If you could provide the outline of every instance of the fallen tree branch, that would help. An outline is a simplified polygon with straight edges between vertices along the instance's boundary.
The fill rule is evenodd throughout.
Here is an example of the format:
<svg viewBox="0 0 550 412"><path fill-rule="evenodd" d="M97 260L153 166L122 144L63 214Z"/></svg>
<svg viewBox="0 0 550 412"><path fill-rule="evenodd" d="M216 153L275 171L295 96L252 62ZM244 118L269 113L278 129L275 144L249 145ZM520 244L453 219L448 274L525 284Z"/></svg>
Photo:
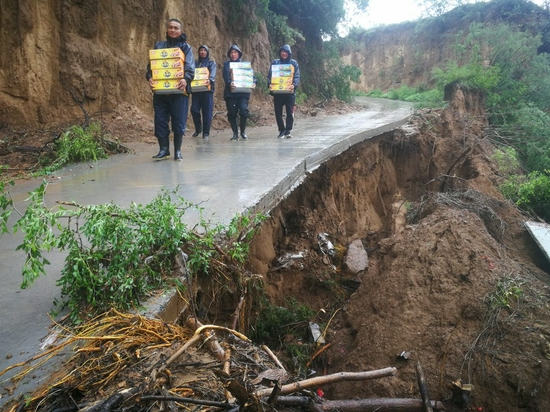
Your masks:
<svg viewBox="0 0 550 412"><path fill-rule="evenodd" d="M210 401L206 400L202 400L191 398L182 397L174 396L161 396L151 395L149 396L144 396L139 399L142 401L147 401L151 400L160 401L171 401L187 403L217 407L224 409L232 409L234 405L224 402Z"/></svg>
<svg viewBox="0 0 550 412"><path fill-rule="evenodd" d="M341 412L423 412L423 402L419 399L395 398L381 398L365 399L341 400L314 402L312 398L305 396L280 396L275 400L274 405L281 406L300 406L312 409L312 404L322 411L330 411L337 410ZM431 401L431 407L435 410L444 410L444 406L442 402Z"/></svg>
<svg viewBox="0 0 550 412"><path fill-rule="evenodd" d="M281 362L271 350L270 348L265 345L260 346L277 365L280 369L285 370L285 369Z"/></svg>
<svg viewBox="0 0 550 412"><path fill-rule="evenodd" d="M281 389L280 395L285 395L307 388L330 384L343 381L358 381L374 379L395 375L397 373L397 369L393 367L386 368L372 371L356 372L342 372L324 376L316 377L285 385ZM254 395L258 397L266 396L270 395L273 389L271 388L257 390Z"/></svg>

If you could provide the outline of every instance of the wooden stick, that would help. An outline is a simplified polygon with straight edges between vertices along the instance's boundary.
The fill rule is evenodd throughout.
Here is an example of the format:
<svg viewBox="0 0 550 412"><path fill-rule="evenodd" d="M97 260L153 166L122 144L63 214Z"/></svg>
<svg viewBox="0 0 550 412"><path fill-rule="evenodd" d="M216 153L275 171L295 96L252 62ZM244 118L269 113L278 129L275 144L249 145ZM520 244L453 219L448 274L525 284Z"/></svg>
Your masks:
<svg viewBox="0 0 550 412"><path fill-rule="evenodd" d="M267 400L267 403L270 404L274 404L281 391L282 388L280 383L281 382L277 381L274 386L272 391Z"/></svg>
<svg viewBox="0 0 550 412"><path fill-rule="evenodd" d="M164 403L164 410L170 412L176 412L178 409L174 400L167 399ZM163 395L163 396L167 397L171 396L168 390L163 386L161 391Z"/></svg>
<svg viewBox="0 0 550 412"><path fill-rule="evenodd" d="M337 400L333 401L324 401L319 403L315 403L320 410L325 411L330 411L337 410L343 412L389 412L393 411L398 412L423 412L423 402L419 399L393 398L373 398L371 399ZM304 396L279 396L275 401L274 405L281 406L300 406L310 408L313 401L310 397ZM444 405L440 402L431 401L431 405L434 410L444 410Z"/></svg>
<svg viewBox="0 0 550 412"><path fill-rule="evenodd" d="M174 396L165 396L147 395L140 398L141 401L155 400L164 401L171 401L189 403L200 405L212 406L224 409L229 409L233 406L225 402L211 401L207 400L203 400L191 398Z"/></svg>
<svg viewBox="0 0 550 412"><path fill-rule="evenodd" d="M202 340L202 336L200 335L193 335L187 342L168 359L165 364L166 367L170 365L189 348L194 345L198 342Z"/></svg>
<svg viewBox="0 0 550 412"><path fill-rule="evenodd" d="M270 348L265 345L262 345L261 347L269 356L277 365L280 368L286 371L286 370L280 361L276 356L270 349Z"/></svg>
<svg viewBox="0 0 550 412"><path fill-rule="evenodd" d="M423 405L423 412L433 412L431 405L431 403L426 381L422 368L418 360L416 363L416 374Z"/></svg>
<svg viewBox="0 0 550 412"><path fill-rule="evenodd" d="M230 372L231 358L230 360L231 354L231 349L227 348L225 351L224 359L223 370L228 376L230 376ZM225 389L225 394L226 398L229 403L234 403L235 399L232 395L229 390Z"/></svg>
<svg viewBox="0 0 550 412"><path fill-rule="evenodd" d="M242 308L243 304L245 300L245 296L243 293L240 298L239 302L232 316L233 320L232 321L232 329L235 330L237 329L237 325L239 318L240 312Z"/></svg>
<svg viewBox="0 0 550 412"><path fill-rule="evenodd" d="M189 318L186 323L195 329L195 336L202 334L206 337L205 341L208 345L210 349L218 360L223 362L225 359L225 350L221 346L216 338L208 331L206 329L212 328L216 328L215 325L203 325L195 318ZM219 329L228 329L226 328L220 327Z"/></svg>
<svg viewBox="0 0 550 412"><path fill-rule="evenodd" d="M314 354L311 358L306 365L308 368L315 359L317 357L331 346L331 343L329 343L325 345Z"/></svg>
<svg viewBox="0 0 550 412"><path fill-rule="evenodd" d="M395 375L397 373L397 369L393 367L389 367L387 368L372 371L356 372L341 372L325 376L317 377L285 385L281 389L280 395L286 395L306 388L319 386L344 381L358 381L374 379ZM269 395L272 391L271 387L266 389L261 389L255 392L255 396L261 397Z"/></svg>

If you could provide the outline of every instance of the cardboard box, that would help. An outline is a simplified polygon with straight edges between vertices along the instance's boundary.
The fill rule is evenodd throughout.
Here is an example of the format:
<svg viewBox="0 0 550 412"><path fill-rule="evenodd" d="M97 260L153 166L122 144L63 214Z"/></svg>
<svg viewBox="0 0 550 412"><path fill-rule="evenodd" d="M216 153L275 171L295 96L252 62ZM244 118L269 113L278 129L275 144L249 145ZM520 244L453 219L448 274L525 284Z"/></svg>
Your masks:
<svg viewBox="0 0 550 412"><path fill-rule="evenodd" d="M195 73L194 80L205 80L209 79L210 76L208 68L204 68L206 67L202 68L195 68Z"/></svg>
<svg viewBox="0 0 550 412"><path fill-rule="evenodd" d="M166 48L164 49L153 49L149 50L149 60L163 59L174 58L179 58L185 61L185 55L180 48Z"/></svg>
<svg viewBox="0 0 550 412"><path fill-rule="evenodd" d="M168 79L164 80L153 80L153 93L169 93L182 94L186 94L184 90L177 89L176 85L179 81L179 79Z"/></svg>
<svg viewBox="0 0 550 412"><path fill-rule="evenodd" d="M292 84L288 85L276 85L270 84L269 88L272 93L277 94L289 94L293 93L293 92L292 88L291 90Z"/></svg>
<svg viewBox="0 0 550 412"><path fill-rule="evenodd" d="M294 66L290 64L284 64L280 65L272 65L271 68L272 73L272 77L289 76L293 76L294 74Z"/></svg>
<svg viewBox="0 0 550 412"><path fill-rule="evenodd" d="M271 81L271 85L289 85L293 84L293 78L284 77L281 77L277 78L272 78Z"/></svg>
<svg viewBox="0 0 550 412"><path fill-rule="evenodd" d="M162 59L150 60L150 66L152 70L168 69L179 68L184 68L184 62L182 59L178 58L173 58L175 59Z"/></svg>
<svg viewBox="0 0 550 412"><path fill-rule="evenodd" d="M233 68L235 69L230 69L230 73L232 81L251 81L253 80L254 72L252 69L248 68L242 69L244 68Z"/></svg>
<svg viewBox="0 0 550 412"><path fill-rule="evenodd" d="M231 77L232 81L252 81L254 80L253 73L251 72L247 73L243 73L239 71L236 71L231 73Z"/></svg>
<svg viewBox="0 0 550 412"><path fill-rule="evenodd" d="M230 62L229 64L229 68L232 69L240 68L241 69L252 69L251 64L251 62Z"/></svg>
<svg viewBox="0 0 550 412"><path fill-rule="evenodd" d="M152 76L153 80L172 79L179 79L184 78L184 73L183 69L179 68L173 68L175 69L170 69L152 70Z"/></svg>
<svg viewBox="0 0 550 412"><path fill-rule="evenodd" d="M206 92L211 90L211 86L210 83L206 84L208 79L204 80L198 80L194 79L190 84L192 94L193 93L202 92Z"/></svg>
<svg viewBox="0 0 550 412"><path fill-rule="evenodd" d="M254 86L254 81L252 80L250 81L235 81L233 82L234 86L231 90L232 93L251 93Z"/></svg>

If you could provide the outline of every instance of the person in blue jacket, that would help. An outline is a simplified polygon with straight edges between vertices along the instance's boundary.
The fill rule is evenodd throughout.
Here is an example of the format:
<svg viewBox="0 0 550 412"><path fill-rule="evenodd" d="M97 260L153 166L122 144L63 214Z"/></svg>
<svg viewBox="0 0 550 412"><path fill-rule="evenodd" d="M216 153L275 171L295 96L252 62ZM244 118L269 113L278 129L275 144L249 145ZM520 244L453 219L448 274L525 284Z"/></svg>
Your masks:
<svg viewBox="0 0 550 412"><path fill-rule="evenodd" d="M210 86L210 90L202 92L192 92L192 97L191 112L195 128L195 133L191 136L196 137L202 133L203 138L209 137L212 120L214 103L213 99L215 88L215 80L217 68L216 62L210 59L209 53L209 49L207 45L200 45L198 51L199 58L195 63L195 67L198 68L206 67L209 72L209 78L206 84ZM202 112L202 120L201 117L201 110Z"/></svg>
<svg viewBox="0 0 550 412"><path fill-rule="evenodd" d="M233 132L233 135L230 140L238 140L238 133L237 116L239 117L240 135L243 140L246 140L248 137L245 131L246 130L247 120L250 116L249 109L249 103L250 93L240 92L233 92L234 85L231 78L230 65L231 62L241 62L243 53L239 47L234 44L229 49L227 54L228 60L224 62L223 73L223 77L225 85L224 94L224 99L226 103L227 112L227 116Z"/></svg>
<svg viewBox="0 0 550 412"><path fill-rule="evenodd" d="M292 52L289 45L285 43L279 50L279 59L272 60L268 75L268 85L271 84L272 76L272 65L291 64L294 68L291 89L291 93L276 93L270 92L274 99L274 110L279 133L278 138L292 138L291 131L293 127L295 106L296 90L300 82L300 73L299 66L296 60L292 59ZM286 126L283 117L283 108L286 108Z"/></svg>
<svg viewBox="0 0 550 412"><path fill-rule="evenodd" d="M154 121L154 133L158 140L159 146L159 152L153 158L157 160L162 160L170 157L170 141L169 143L170 129L169 125L171 122L171 129L174 135L174 159L179 161L183 159L181 151L181 146L185 132L189 106L188 102L189 84L194 79L195 63L193 53L191 47L187 42L186 36L183 32L183 25L180 20L173 18L168 21L166 28L166 41L155 42L154 49L173 48L179 47L183 52L185 56L184 71L184 78L179 80L176 87L183 92L179 93L157 93L153 95ZM153 87L152 71L149 63L147 67L146 78L149 82L151 87Z"/></svg>

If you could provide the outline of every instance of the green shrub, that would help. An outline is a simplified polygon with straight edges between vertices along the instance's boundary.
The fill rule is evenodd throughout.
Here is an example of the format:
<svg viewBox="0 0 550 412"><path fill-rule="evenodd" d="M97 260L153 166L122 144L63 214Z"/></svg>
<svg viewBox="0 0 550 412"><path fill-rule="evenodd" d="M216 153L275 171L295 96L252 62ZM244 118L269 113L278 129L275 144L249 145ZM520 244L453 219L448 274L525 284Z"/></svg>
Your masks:
<svg viewBox="0 0 550 412"><path fill-rule="evenodd" d="M500 70L495 66L487 67L483 66L480 62L474 62L459 66L456 61L450 61L445 69L435 68L433 72L434 79L436 80L439 88L443 90L446 85L457 82L462 85L478 89L482 91L489 92L493 90L500 81Z"/></svg>
<svg viewBox="0 0 550 412"><path fill-rule="evenodd" d="M520 164L516 150L512 147L508 146L503 146L505 147L495 149L492 156L492 159L496 164L499 170L505 177L509 177L517 174L521 172L521 168Z"/></svg>
<svg viewBox="0 0 550 412"><path fill-rule="evenodd" d="M443 93L440 89L425 90L425 87L421 90L407 86L403 86L398 89L392 89L385 93L378 89L372 90L368 95L369 97L382 98L387 98L389 99L406 101L415 103L415 107L419 108L422 107L440 107L444 106Z"/></svg>
<svg viewBox="0 0 550 412"><path fill-rule="evenodd" d="M533 172L524 177L512 175L500 188L503 195L515 203L520 208L530 213L534 213L545 220L550 222L550 171L543 172Z"/></svg>
<svg viewBox="0 0 550 412"><path fill-rule="evenodd" d="M357 66L345 65L334 60L329 66L332 68L327 72L327 77L323 82L321 89L324 96L328 98L336 97L338 99L347 102L352 102L352 96L350 84L350 81L358 82L361 72Z"/></svg>
<svg viewBox="0 0 550 412"><path fill-rule="evenodd" d="M296 102L295 100L296 105L300 105L304 104L307 98L308 97L306 93L302 92L299 88L296 91Z"/></svg>
<svg viewBox="0 0 550 412"><path fill-rule="evenodd" d="M527 104L521 106L511 114L499 116L493 115L495 121L501 123L494 126L497 131L499 136L509 144L513 146L518 158L521 162L522 166L530 172L537 171L541 172L545 170L550 170L550 115L531 104Z"/></svg>
<svg viewBox="0 0 550 412"><path fill-rule="evenodd" d="M105 151L101 144L101 125L98 123L93 123L86 127L76 126L70 127L56 142L55 146L56 158L52 166L59 168L68 164L86 161L96 161L107 156Z"/></svg>
<svg viewBox="0 0 550 412"><path fill-rule="evenodd" d="M5 179L3 175L5 167L0 165L0 235L9 232L7 223L12 211L13 201L10 196L8 192L9 186L14 186L15 183L9 179Z"/></svg>
<svg viewBox="0 0 550 412"><path fill-rule="evenodd" d="M255 326L252 331L251 337L254 341L269 344L279 345L285 335L292 335L299 339L305 338L308 322L315 317L315 312L307 306L300 304L294 299L289 299L285 302L285 306L275 306L268 304L264 304L265 307L261 310Z"/></svg>
<svg viewBox="0 0 550 412"><path fill-rule="evenodd" d="M61 286L61 301L56 304L70 309L71 320L78 322L85 317L114 307L123 311L140 305L140 299L148 296L153 289L180 286L179 276L191 276L197 273L208 274L212 265L227 266L223 262L228 256L232 267L239 267L247 256L249 243L257 226L265 217L236 216L227 227L220 225L211 227L200 218L200 234L183 224L183 216L189 208L203 212L177 195L177 189L171 191L163 190L147 205L133 204L127 209L111 203L100 205L82 206L70 203L54 211L44 206L45 182L31 194L26 211L14 225L14 229L24 233L23 242L16 248L26 253L26 260L22 270L23 280L21 287L26 288L41 274L45 275L48 262L43 253L54 249L68 252L57 286ZM180 256L183 250L189 257L189 273L171 273L176 256Z"/></svg>
<svg viewBox="0 0 550 412"><path fill-rule="evenodd" d="M485 300L491 310L495 310L503 308L511 309L512 305L516 304L524 293L522 287L523 283L516 279L504 278L506 279L499 280L495 291L487 295Z"/></svg>

